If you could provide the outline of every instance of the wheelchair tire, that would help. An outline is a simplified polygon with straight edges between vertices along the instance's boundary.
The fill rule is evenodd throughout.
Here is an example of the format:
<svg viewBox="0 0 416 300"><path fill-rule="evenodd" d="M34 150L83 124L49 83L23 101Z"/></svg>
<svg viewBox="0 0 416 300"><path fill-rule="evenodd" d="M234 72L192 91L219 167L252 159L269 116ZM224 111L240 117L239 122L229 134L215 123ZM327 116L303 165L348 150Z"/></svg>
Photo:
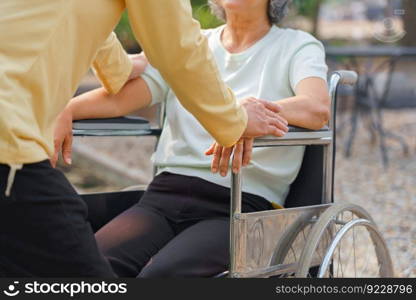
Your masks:
<svg viewBox="0 0 416 300"><path fill-rule="evenodd" d="M326 231L332 231L337 225L342 227L333 235L329 246L326 250L326 253L319 264L318 277L336 277L333 271L333 265L335 249L341 249L341 242L349 231L361 228L365 229L374 248L374 252L378 265L378 273L375 277L394 277L393 264L385 242L376 225L369 214L361 207L353 204L344 203L346 204L335 204L327 209L321 216L312 229L307 239L306 246L303 250L299 262L296 277L303 278L308 277L309 271L312 267L316 266L316 252L323 237ZM347 212L351 213L351 220L346 222L338 219L343 217ZM340 277L357 277L355 269L355 276L342 273ZM353 248L352 250L355 256L355 242ZM354 256L354 268L357 259ZM341 261L341 255L339 250L339 261Z"/></svg>
<svg viewBox="0 0 416 300"><path fill-rule="evenodd" d="M303 215L302 215L292 224L288 227L276 244L276 248L275 249L272 257L269 264L271 266L279 265L284 263L291 250L294 254L296 260L296 255L295 251L292 247L295 241L302 233L304 231L308 228L308 226L313 227L312 219L316 214L316 212L309 212ZM299 252L299 257L301 254ZM304 238L306 239L306 235Z"/></svg>

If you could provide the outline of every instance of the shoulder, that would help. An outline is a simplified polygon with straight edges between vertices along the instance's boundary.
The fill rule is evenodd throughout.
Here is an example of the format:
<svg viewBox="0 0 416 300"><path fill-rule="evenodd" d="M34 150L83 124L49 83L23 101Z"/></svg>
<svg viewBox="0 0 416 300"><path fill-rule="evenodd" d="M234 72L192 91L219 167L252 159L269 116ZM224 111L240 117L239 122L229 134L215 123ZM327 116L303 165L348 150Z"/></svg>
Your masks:
<svg viewBox="0 0 416 300"><path fill-rule="evenodd" d="M313 45L320 49L323 53L325 50L323 44L311 34L301 30L292 29L288 28L283 28L277 27L277 30L275 30L275 37L274 42L282 47L287 51L291 51L296 52L308 45Z"/></svg>

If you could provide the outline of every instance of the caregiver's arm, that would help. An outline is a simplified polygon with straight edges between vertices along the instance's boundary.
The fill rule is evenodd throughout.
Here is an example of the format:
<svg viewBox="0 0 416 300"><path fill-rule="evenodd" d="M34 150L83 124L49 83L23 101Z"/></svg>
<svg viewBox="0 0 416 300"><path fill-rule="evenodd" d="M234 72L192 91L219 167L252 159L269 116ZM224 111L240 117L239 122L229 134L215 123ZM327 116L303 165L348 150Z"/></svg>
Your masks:
<svg viewBox="0 0 416 300"><path fill-rule="evenodd" d="M112 32L100 47L95 56L92 66L95 73L106 90L110 93L117 93L124 85L128 79L131 79L134 70L132 61L127 54L116 36L114 32Z"/></svg>
<svg viewBox="0 0 416 300"><path fill-rule="evenodd" d="M92 68L105 89L110 93L114 94L120 91L120 90L127 81L138 77L142 74L148 62L143 52L139 54L128 55L113 31L98 50L92 63Z"/></svg>
<svg viewBox="0 0 416 300"><path fill-rule="evenodd" d="M141 77L131 80L116 94L110 94L106 89L102 88L96 89L80 95L72 99L62 113L58 116L55 127L54 139L55 151L54 155L51 159L51 164L55 167L60 151L66 164L71 164L72 136L72 122L75 120L97 118L107 118L123 116L131 112L149 105L151 100L151 94L147 85Z"/></svg>

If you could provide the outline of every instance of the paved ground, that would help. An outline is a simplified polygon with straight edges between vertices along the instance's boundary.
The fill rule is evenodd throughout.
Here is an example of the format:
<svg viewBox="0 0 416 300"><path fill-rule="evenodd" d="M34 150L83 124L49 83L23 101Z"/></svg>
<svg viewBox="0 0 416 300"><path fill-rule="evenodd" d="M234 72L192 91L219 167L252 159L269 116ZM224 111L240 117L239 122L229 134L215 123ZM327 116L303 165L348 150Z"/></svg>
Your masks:
<svg viewBox="0 0 416 300"><path fill-rule="evenodd" d="M390 248L395 265L396 275L402 277L416 277L416 133L416 110L407 110L403 111L393 111L385 113L386 127L405 136L410 148L409 156L404 156L400 147L394 142L388 141L389 155L391 163L387 170L382 167L379 148L372 144L365 128L360 127L351 158L347 159L342 155L343 145L347 130L338 134L338 150L336 164L335 196L337 201L343 202L348 201L361 205L369 211L379 226ZM98 157L118 165L118 168L132 170L125 180L130 183L123 185L119 180L125 178L119 174L112 176L117 179L109 184L109 171L95 171L91 164L85 163L85 157L75 160L71 172L66 168L66 174L79 190L90 191L119 189L133 182L147 183L145 178L150 178L152 170L151 165L147 159L152 152L154 140L147 138L138 139L134 138L117 139L96 138L92 139L78 139L75 145L92 153L91 157Z"/></svg>

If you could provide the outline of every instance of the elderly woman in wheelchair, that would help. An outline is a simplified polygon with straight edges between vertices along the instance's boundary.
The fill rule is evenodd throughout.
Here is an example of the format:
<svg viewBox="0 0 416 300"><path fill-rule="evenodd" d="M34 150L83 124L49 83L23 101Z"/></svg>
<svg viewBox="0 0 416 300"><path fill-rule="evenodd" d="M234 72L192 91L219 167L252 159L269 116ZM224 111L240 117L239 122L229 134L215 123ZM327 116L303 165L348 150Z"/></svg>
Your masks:
<svg viewBox="0 0 416 300"><path fill-rule="evenodd" d="M229 149L212 143L212 138L189 112L184 109L170 88L156 69L144 63L142 76L128 82L118 94L110 95L102 88L88 92L73 99L58 119L55 137L57 152L62 148L64 160L68 163L72 137L72 120L122 116L138 109L162 102L166 104L166 117L161 136L153 160L157 168L157 173L140 202L116 217L96 233L97 242L102 252L110 262L116 275L126 277L156 277L191 276L208 277L225 271L229 264L229 243L230 175L228 171L230 164L236 173L243 164L245 180L242 197L242 212L254 212L283 207L290 187L301 167L304 150L304 146L252 149L253 141L244 139ZM320 129L328 122L330 106L324 48L320 42L310 35L301 31L281 28L277 26L285 14L288 1L276 0L211 0L210 4L214 12L227 23L223 26L204 31L223 78L239 99L254 97L279 103L281 110L276 121L280 129L279 135L284 136L288 130L288 124L314 130ZM230 163L232 152L234 156Z"/></svg>

